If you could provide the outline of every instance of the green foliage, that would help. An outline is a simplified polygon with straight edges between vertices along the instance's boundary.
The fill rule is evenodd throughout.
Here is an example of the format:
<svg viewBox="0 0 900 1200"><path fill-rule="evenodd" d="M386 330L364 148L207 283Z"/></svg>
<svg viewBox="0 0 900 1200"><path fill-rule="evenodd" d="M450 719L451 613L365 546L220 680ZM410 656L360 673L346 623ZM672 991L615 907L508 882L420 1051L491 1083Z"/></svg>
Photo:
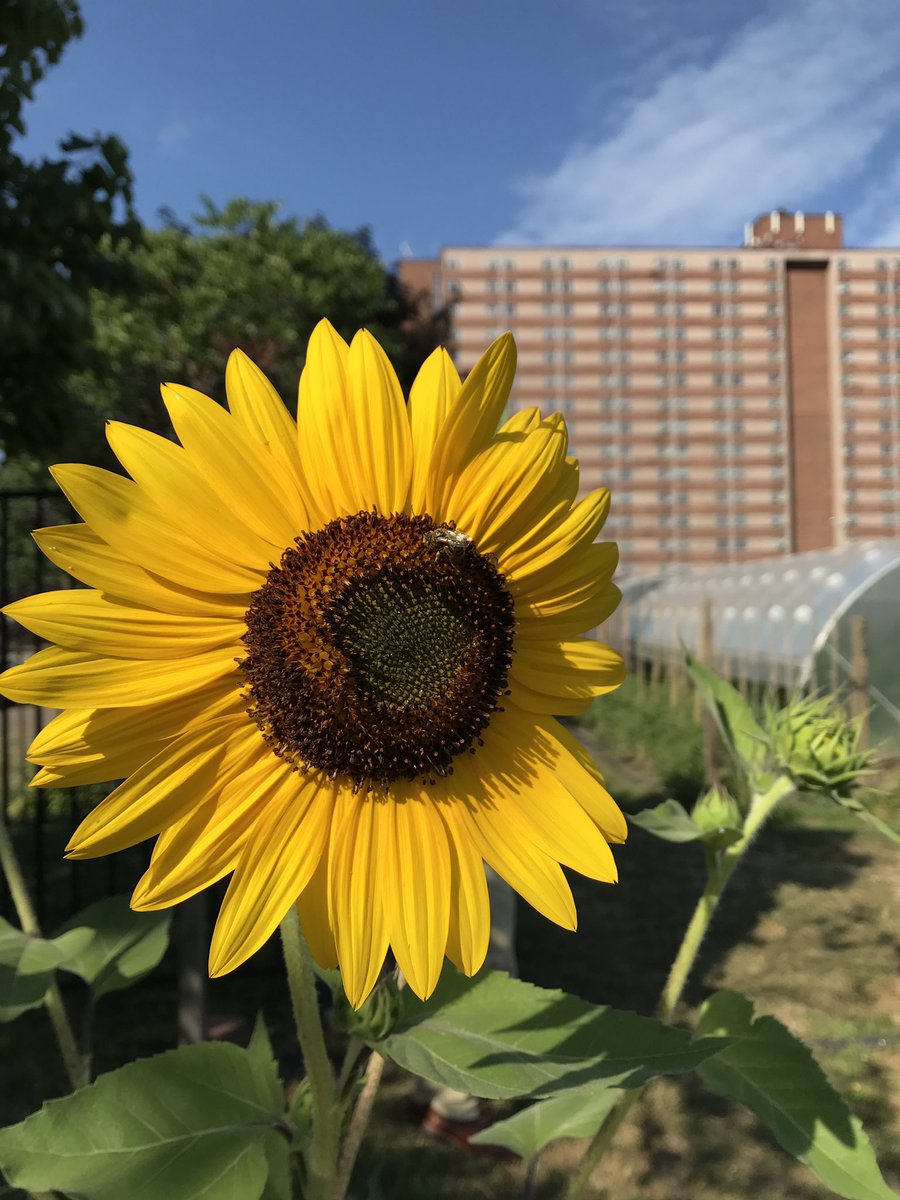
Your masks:
<svg viewBox="0 0 900 1200"><path fill-rule="evenodd" d="M471 1137L469 1141L479 1145L500 1145L525 1158L536 1154L552 1141L562 1138L590 1138L603 1124L613 1108L622 1097L622 1090L592 1085L574 1088L556 1096L536 1102L510 1117L497 1122Z"/></svg>
<svg viewBox="0 0 900 1200"><path fill-rule="evenodd" d="M436 993L424 1004L407 992L401 993L401 1009L395 1029L377 1048L405 1068L435 1083L487 1098L542 1097L594 1081L608 1087L635 1087L656 1075L686 1072L723 1046L714 1039L692 1043L686 1033L649 1018L591 1004L557 990L541 989L500 972L484 972L472 981L446 968Z"/></svg>
<svg viewBox="0 0 900 1200"><path fill-rule="evenodd" d="M674 799L669 799L656 806L631 814L629 820L653 835L667 841L681 843L703 839L703 832L683 806Z"/></svg>
<svg viewBox="0 0 900 1200"><path fill-rule="evenodd" d="M718 992L703 1006L696 1030L698 1038L724 1036L736 1039L727 1049L698 1065L699 1074L712 1089L751 1108L769 1127L783 1147L807 1165L826 1187L848 1200L896 1200L896 1195L885 1183L860 1122L852 1116L811 1055L810 1051L779 1022L770 1016L753 1019L752 1002L734 992Z"/></svg>
<svg viewBox="0 0 900 1200"><path fill-rule="evenodd" d="M265 1082L271 1111L275 1112L284 1107L284 1091L271 1042L262 1014L258 1014L247 1050L247 1054ZM290 1147L287 1137L269 1137L264 1143L267 1165L267 1179L260 1200L291 1200L292 1192L291 1186Z"/></svg>
<svg viewBox="0 0 900 1200"><path fill-rule="evenodd" d="M177 381L224 400L225 363L231 350L240 346L270 378L289 406L295 406L298 380L311 330L325 316L348 338L364 325L380 340L407 386L422 360L446 333L443 322L420 325L414 339L411 306L379 259L366 229L351 233L334 230L321 218L301 222L279 215L279 205L238 198L218 209L208 198L192 226L171 220L160 231L147 231L140 243L120 245L114 255L121 268L139 280L138 294L128 297L96 289L93 298L98 365L71 378L69 392L96 415L85 427L82 444L73 447L69 456L96 460L105 453L99 431L101 418L121 419L165 433L167 420L159 398L159 382Z"/></svg>
<svg viewBox="0 0 900 1200"><path fill-rule="evenodd" d="M273 1062L258 1042L248 1050L223 1042L189 1046L129 1064L68 1097L46 1103L40 1111L19 1124L0 1131L0 1165L12 1185L33 1191L56 1190L81 1200L158 1200L162 1195L168 1200L260 1200L273 1168L279 1175L264 1193L273 1200L288 1196L287 1156L273 1144L284 1141L281 1092Z"/></svg>
<svg viewBox="0 0 900 1200"><path fill-rule="evenodd" d="M140 913L130 909L127 895L116 895L94 903L64 925L57 936L79 932L78 950L59 965L81 977L92 989L96 997L131 986L155 968L161 960L168 945L171 913L167 911Z"/></svg>
<svg viewBox="0 0 900 1200"><path fill-rule="evenodd" d="M0 46L0 446L9 455L30 452L41 455L77 427L78 413L64 393L63 382L72 371L88 367L92 352L91 289L101 286L108 290L122 286L127 277L108 252L122 237L136 237L139 231L132 212L132 181L124 145L113 136L86 138L71 134L59 144L60 158L28 162L15 152L14 142L25 130L23 109L48 68L58 61L67 44L84 32L78 6L73 0L3 0L0 9L3 37Z"/></svg>
<svg viewBox="0 0 900 1200"><path fill-rule="evenodd" d="M114 896L93 904L63 925L54 937L46 939L29 935L0 919L0 1021L12 1020L26 1010L42 1005L56 969L64 969L78 975L91 987L95 998L131 986L157 966L168 946L169 912L139 913L130 910L127 896Z"/></svg>
<svg viewBox="0 0 900 1200"><path fill-rule="evenodd" d="M0 918L0 1021L10 1021L29 1009L42 1005L48 989L53 981L55 969L63 964L82 948L89 935L79 931L63 934L58 939L46 939L27 934Z"/></svg>
<svg viewBox="0 0 900 1200"><path fill-rule="evenodd" d="M685 661L692 681L715 720L724 743L741 778L745 778L751 792L765 791L769 785L766 770L770 754L768 740L764 731L757 721L749 703L730 683L699 662L690 652L685 652Z"/></svg>
<svg viewBox="0 0 900 1200"><path fill-rule="evenodd" d="M692 804L704 785L702 729L693 719L690 698L677 707L671 707L664 688L646 689L631 675L613 695L595 700L584 719L600 738L622 755L636 755L649 759L658 771L665 790L685 805Z"/></svg>
<svg viewBox="0 0 900 1200"><path fill-rule="evenodd" d="M725 790L714 787L701 795L690 814L673 798L654 807L631 814L630 820L655 836L668 841L680 843L702 840L717 848L730 844L740 838L742 830L742 816L735 800Z"/></svg>

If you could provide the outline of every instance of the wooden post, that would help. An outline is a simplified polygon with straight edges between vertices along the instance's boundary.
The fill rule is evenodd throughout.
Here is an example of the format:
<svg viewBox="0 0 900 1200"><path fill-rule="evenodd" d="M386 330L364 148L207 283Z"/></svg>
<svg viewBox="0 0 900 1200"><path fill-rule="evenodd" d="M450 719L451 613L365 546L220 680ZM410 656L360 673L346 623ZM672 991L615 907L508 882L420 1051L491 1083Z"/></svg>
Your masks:
<svg viewBox="0 0 900 1200"><path fill-rule="evenodd" d="M663 666L661 648L657 645L654 652L650 667L650 685L651 691L655 691L661 682Z"/></svg>
<svg viewBox="0 0 900 1200"><path fill-rule="evenodd" d="M851 617L850 695L849 699L851 719L862 716L861 746L867 746L869 737L869 721L868 712L870 705L869 689L870 669L867 620L865 616L857 614Z"/></svg>
<svg viewBox="0 0 900 1200"><path fill-rule="evenodd" d="M833 696L840 690L841 681L838 669L838 651L840 644L838 638L838 626L835 625L826 642L826 652L828 656L828 689Z"/></svg>
<svg viewBox="0 0 900 1200"><path fill-rule="evenodd" d="M641 615L638 611L637 620L632 646L636 692L640 694L644 689L643 660L642 661L643 648L641 642Z"/></svg>
<svg viewBox="0 0 900 1200"><path fill-rule="evenodd" d="M208 947L208 934L206 914L206 892L201 892L179 906L176 916L178 959L178 1044L192 1044L205 1040L206 1010L206 990Z"/></svg>
<svg viewBox="0 0 900 1200"><path fill-rule="evenodd" d="M669 703L671 708L677 708L680 704L683 691L684 673L684 668L678 634L677 611L674 607L671 611L671 626L673 653L669 677Z"/></svg>
<svg viewBox="0 0 900 1200"><path fill-rule="evenodd" d="M713 715L703 706L702 717L705 777L708 786L720 785L721 780L721 771L719 759L718 733ZM715 658L713 604L711 597L705 597L701 604L699 636L697 652L699 661L713 671L715 668ZM699 699L699 694L695 692L695 705ZM699 715L695 706L695 719Z"/></svg>

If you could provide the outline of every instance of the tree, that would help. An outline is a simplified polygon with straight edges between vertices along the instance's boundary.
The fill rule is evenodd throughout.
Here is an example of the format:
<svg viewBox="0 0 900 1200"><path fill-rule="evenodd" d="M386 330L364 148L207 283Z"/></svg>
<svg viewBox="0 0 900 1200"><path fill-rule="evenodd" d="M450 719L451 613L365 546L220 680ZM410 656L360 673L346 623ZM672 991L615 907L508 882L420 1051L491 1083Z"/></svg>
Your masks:
<svg viewBox="0 0 900 1200"><path fill-rule="evenodd" d="M136 294L127 297L97 289L93 297L96 360L92 368L73 375L68 388L71 404L87 406L95 415L81 423L87 438L72 450L79 457L103 461L99 432L100 417L114 417L164 431L166 417L159 399L158 383L169 380L188 384L222 400L225 365L230 350L240 347L267 373L285 400L293 404L309 335L320 318L327 317L346 338L365 325L380 339L407 388L422 359L446 334L445 320L417 321L417 309L379 259L367 229L350 233L332 229L321 216L304 222L279 216L279 205L236 198L220 209L204 198L202 212L188 225L163 212L164 228L146 232L138 244L120 244L115 259L139 282Z"/></svg>
<svg viewBox="0 0 900 1200"><path fill-rule="evenodd" d="M63 382L72 371L88 366L93 352L91 294L99 285L108 290L124 282L123 264L107 253L123 237L137 238L139 230L132 211L132 181L125 148L115 136L70 136L59 144L61 158L28 162L15 152L14 142L25 131L23 108L49 67L57 62L69 41L82 35L83 25L76 0L0 0L0 284L0 447L8 456L28 451L42 455L65 436L74 415L67 404Z"/></svg>

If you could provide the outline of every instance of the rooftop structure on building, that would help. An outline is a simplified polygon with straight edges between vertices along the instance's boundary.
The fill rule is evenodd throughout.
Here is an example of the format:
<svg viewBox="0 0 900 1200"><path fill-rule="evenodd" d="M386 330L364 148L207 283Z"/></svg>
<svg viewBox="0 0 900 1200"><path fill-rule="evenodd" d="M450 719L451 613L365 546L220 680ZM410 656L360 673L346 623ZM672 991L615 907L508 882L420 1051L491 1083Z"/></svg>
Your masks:
<svg viewBox="0 0 900 1200"><path fill-rule="evenodd" d="M580 459L582 492L606 485L614 491L608 533L618 541L625 573L656 571L677 564L732 562L843 545L849 540L900 535L900 250L844 247L841 216L775 210L747 224L743 247L446 247L435 260L403 260L400 277L435 308L451 307L454 358L464 374L494 337L510 328L519 346L519 369L509 408L565 412L572 450Z"/></svg>

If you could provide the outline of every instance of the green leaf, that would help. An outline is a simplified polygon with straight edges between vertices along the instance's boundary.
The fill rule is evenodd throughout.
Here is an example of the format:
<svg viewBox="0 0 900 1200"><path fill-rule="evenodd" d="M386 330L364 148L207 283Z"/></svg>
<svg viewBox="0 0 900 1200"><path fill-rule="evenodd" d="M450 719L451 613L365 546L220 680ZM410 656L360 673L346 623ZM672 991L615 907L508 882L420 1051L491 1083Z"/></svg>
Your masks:
<svg viewBox="0 0 900 1200"><path fill-rule="evenodd" d="M764 768L768 755L768 743L765 732L756 720L750 705L733 686L701 663L687 650L685 656L687 668L697 689L715 719L723 739L736 762L751 776Z"/></svg>
<svg viewBox="0 0 900 1200"><path fill-rule="evenodd" d="M189 1046L131 1064L100 1077L94 1084L62 1099L46 1102L42 1109L19 1124L0 1131L0 1166L12 1185L31 1191L57 1190L81 1200L257 1200L266 1186L271 1142L285 1139L276 1129L282 1119L281 1105L273 1105L273 1072L259 1065L249 1051L227 1043L207 1043Z"/></svg>
<svg viewBox="0 0 900 1200"><path fill-rule="evenodd" d="M247 1049L247 1053L269 1084L269 1099L274 1111L285 1109L284 1090L268 1032L262 1013L258 1013ZM268 1178L260 1200L291 1200L290 1146L286 1138L271 1138L266 1141L265 1148L268 1167Z"/></svg>
<svg viewBox="0 0 900 1200"><path fill-rule="evenodd" d="M80 952L65 962L65 969L74 972L87 982L97 997L131 986L158 965L167 948L171 915L168 911L141 913L130 910L128 896L120 895L102 900L83 910L63 926L57 936L76 929L86 931L84 945Z"/></svg>
<svg viewBox="0 0 900 1200"><path fill-rule="evenodd" d="M739 994L725 991L714 994L703 1006L696 1031L701 1038L723 1035L737 1039L726 1050L700 1064L699 1074L714 1091L745 1104L766 1123L782 1146L810 1168L824 1185L848 1200L897 1200L896 1194L885 1183L859 1119L853 1116L830 1084L808 1048L777 1020L769 1016L753 1019L752 1002Z"/></svg>
<svg viewBox="0 0 900 1200"><path fill-rule="evenodd" d="M74 932L55 941L29 935L0 918L0 1021L10 1021L29 1009L40 1006L53 979L54 971L82 947L86 939Z"/></svg>
<svg viewBox="0 0 900 1200"><path fill-rule="evenodd" d="M718 1041L691 1042L687 1033L664 1025L656 1020L592 1004L559 991L541 989L500 972L482 972L472 981L447 968L434 995L424 1004L407 990L401 993L400 1012L392 1033L376 1046L403 1067L436 1083L488 1098L540 1097L598 1080L609 1086L634 1087L657 1075L685 1072L723 1047Z"/></svg>
<svg viewBox="0 0 900 1200"><path fill-rule="evenodd" d="M629 814L629 820L653 835L664 840L681 843L702 839L703 832L681 804L673 799L669 799L652 808Z"/></svg>
<svg viewBox="0 0 900 1200"><path fill-rule="evenodd" d="M503 1146L526 1159L536 1154L552 1141L562 1138L577 1138L592 1137L601 1126L622 1094L621 1090L591 1084L587 1087L575 1088L553 1097L538 1101L510 1117L497 1122L469 1138L471 1143Z"/></svg>
<svg viewBox="0 0 900 1200"><path fill-rule="evenodd" d="M883 836L895 843L900 844L900 834L884 821L869 810L862 802L855 798L846 798L833 795L836 802L849 811L860 820L874 828Z"/></svg>
<svg viewBox="0 0 900 1200"><path fill-rule="evenodd" d="M272 1048L271 1042L262 1012L257 1014L247 1051L248 1055L259 1070L272 1084L270 1099L272 1106L284 1108L285 1104L283 1087L279 1072L279 1067Z"/></svg>

